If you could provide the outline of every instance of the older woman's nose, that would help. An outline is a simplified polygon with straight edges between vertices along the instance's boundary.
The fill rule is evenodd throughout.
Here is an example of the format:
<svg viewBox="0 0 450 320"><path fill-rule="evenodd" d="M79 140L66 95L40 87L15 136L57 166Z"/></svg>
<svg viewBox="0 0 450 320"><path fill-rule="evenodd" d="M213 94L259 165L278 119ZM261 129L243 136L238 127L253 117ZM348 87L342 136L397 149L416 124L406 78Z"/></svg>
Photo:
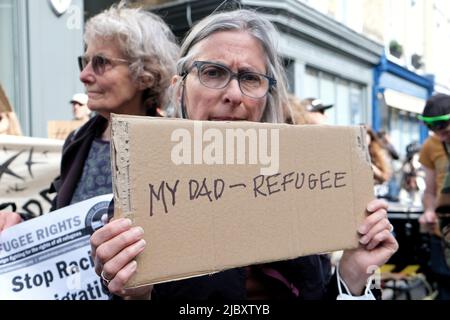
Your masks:
<svg viewBox="0 0 450 320"><path fill-rule="evenodd" d="M225 92L224 96L225 102L230 103L234 105L240 105L242 101L242 93L238 83L237 79L232 79L225 88L224 87Z"/></svg>
<svg viewBox="0 0 450 320"><path fill-rule="evenodd" d="M88 84L94 82L95 78L93 69L92 68L91 63L89 63L80 73L80 81L84 83L84 84Z"/></svg>

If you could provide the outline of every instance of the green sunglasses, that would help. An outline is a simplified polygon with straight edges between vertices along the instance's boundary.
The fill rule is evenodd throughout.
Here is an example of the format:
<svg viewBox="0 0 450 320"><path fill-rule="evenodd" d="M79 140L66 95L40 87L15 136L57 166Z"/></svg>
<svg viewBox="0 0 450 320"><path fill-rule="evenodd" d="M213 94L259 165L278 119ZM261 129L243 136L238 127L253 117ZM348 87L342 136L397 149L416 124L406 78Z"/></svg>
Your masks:
<svg viewBox="0 0 450 320"><path fill-rule="evenodd" d="M446 115L435 116L431 117L427 117L420 115L419 114L417 118L425 123L428 128L433 131L445 129L450 123L450 114L446 114Z"/></svg>

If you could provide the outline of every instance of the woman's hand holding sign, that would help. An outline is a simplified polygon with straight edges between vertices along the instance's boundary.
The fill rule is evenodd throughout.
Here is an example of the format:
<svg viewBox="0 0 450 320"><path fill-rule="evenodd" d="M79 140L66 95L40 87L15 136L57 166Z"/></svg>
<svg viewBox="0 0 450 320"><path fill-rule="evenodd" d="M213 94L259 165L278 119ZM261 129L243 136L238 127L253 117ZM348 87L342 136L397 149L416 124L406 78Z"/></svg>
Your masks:
<svg viewBox="0 0 450 320"><path fill-rule="evenodd" d="M91 236L91 245L92 249L91 253L95 262L95 271L101 277L111 293L121 296L132 296L136 298L143 297L149 297L152 286L141 287L136 289L123 289L125 285L136 271L137 265L135 258L144 250L146 243L143 238L144 230L140 227L132 227L132 222L128 219L121 218L121 219L114 220L98 230Z"/></svg>
<svg viewBox="0 0 450 320"><path fill-rule="evenodd" d="M368 215L358 229L360 246L356 249L352 250L346 250L340 262L340 275L351 291L352 294L357 295L361 294L366 285L368 279L376 269L386 263L389 259L398 249L398 244L391 232L393 228L387 217L387 202L380 200L373 200L367 206Z"/></svg>

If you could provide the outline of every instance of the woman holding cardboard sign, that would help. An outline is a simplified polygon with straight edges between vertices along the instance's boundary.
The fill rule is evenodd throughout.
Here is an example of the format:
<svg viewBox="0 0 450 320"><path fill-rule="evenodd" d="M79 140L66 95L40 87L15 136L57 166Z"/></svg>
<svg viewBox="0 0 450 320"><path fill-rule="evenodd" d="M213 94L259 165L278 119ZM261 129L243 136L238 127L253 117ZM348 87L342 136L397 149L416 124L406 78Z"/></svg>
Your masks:
<svg viewBox="0 0 450 320"><path fill-rule="evenodd" d="M287 101L287 94L284 79L284 72L274 45L275 29L270 22L251 11L237 9L237 11L214 14L200 21L192 30L183 43L181 58L178 63L178 75L173 77L178 115L194 120L242 120L260 122L283 122L282 110ZM365 290L368 279L375 267L384 264L398 248L398 244L390 232L391 228L386 211L387 206L384 202L376 200L367 205L368 216L359 229L361 247L345 252L341 260L338 272L331 277L329 264L319 256L304 257L285 262L283 266L288 272L283 274L282 269L268 271L274 278L287 287L292 284L292 296L303 299L344 298L362 295L363 299L374 298L370 290ZM142 240L142 233L130 235L131 221L119 218L95 232L90 240L97 269L111 292L124 296L134 293L123 289L125 284L136 271L137 265L134 260L140 251L135 248ZM153 299L243 299L248 297L248 277L253 274L245 268L237 268L211 275L147 287L147 292ZM147 249L151 251L151 243Z"/></svg>

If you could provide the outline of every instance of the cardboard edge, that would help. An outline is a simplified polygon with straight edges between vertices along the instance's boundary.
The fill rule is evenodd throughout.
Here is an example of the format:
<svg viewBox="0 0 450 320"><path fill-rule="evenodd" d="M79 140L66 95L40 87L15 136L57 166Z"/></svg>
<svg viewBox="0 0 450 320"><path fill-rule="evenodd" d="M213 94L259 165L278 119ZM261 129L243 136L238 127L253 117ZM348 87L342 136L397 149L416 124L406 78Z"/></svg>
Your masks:
<svg viewBox="0 0 450 320"><path fill-rule="evenodd" d="M353 129L353 139L349 139L350 142L355 141L350 144L350 151L352 155L352 168L353 186L354 190L353 195L353 210L355 217L355 231L363 221L367 215L366 206L374 197L369 197L363 195L369 194L373 194L373 185L363 185L357 182L361 177L363 181L372 181L372 176L368 177L366 176L372 174L370 155L366 141L366 132L363 126L358 126ZM355 233L355 238L357 242L355 249L359 244L357 235Z"/></svg>
<svg viewBox="0 0 450 320"><path fill-rule="evenodd" d="M112 176L114 200L114 207L115 213L120 217L130 218L134 222L134 215L131 208L131 202L129 189L131 184L130 183L129 166L130 168L129 153L129 142L130 140L128 128L128 122L120 116L112 113L111 118L111 146L110 150L111 154Z"/></svg>
<svg viewBox="0 0 450 320"><path fill-rule="evenodd" d="M283 260L266 260L257 262L253 264L247 265L239 265L229 266L225 268L217 268L212 270L208 270L200 271L196 273L190 273L180 274L177 278L171 277L164 277L156 278L150 281L134 281L132 277L129 282L125 285L125 289L133 289L145 286L183 280L204 276L212 275L220 272L236 268L240 268L252 265L257 265L270 263L275 262L292 260L303 256L307 256L308 254L299 256L297 255L290 256ZM337 248L333 250L325 252L317 253L319 255L324 254L328 254L335 251L340 250L355 249L351 246L344 248Z"/></svg>

